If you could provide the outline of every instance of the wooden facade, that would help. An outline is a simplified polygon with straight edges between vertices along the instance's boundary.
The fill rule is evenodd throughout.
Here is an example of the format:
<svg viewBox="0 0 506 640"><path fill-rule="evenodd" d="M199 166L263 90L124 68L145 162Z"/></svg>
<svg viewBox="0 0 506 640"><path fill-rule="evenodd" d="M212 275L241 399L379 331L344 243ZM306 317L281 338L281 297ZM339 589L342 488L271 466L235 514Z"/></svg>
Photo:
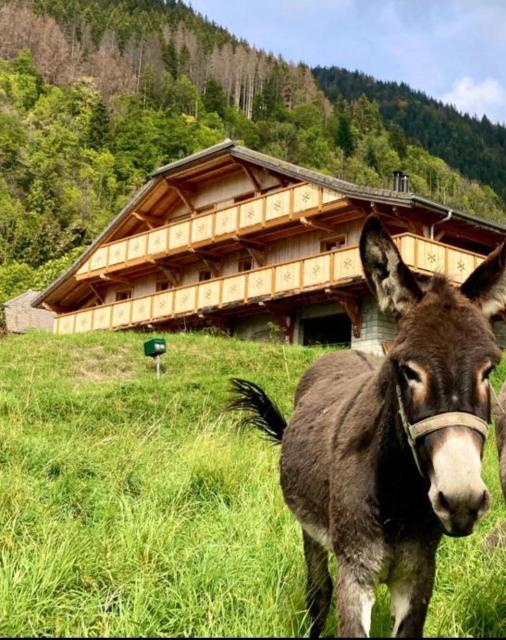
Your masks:
<svg viewBox="0 0 506 640"><path fill-rule="evenodd" d="M363 220L372 211L380 215L394 236L404 259L422 278L437 271L446 274L454 284L462 282L504 236L504 229L469 217L437 210L437 203L417 202L412 194L362 188L299 168L227 143L161 169L67 273L40 295L34 303L57 312L53 330L58 334L134 328L167 329L215 324L233 330L235 320L269 313L289 341L293 338L294 319L302 307L334 301L350 318L355 336L361 336L361 302L367 294L358 253L358 241Z"/></svg>

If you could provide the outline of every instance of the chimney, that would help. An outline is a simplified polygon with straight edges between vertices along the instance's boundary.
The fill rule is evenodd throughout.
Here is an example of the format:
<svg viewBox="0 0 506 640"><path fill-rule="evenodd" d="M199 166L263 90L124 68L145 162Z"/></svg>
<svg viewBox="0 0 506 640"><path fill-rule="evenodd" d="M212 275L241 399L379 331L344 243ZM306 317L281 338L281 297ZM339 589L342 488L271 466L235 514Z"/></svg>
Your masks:
<svg viewBox="0 0 506 640"><path fill-rule="evenodd" d="M401 176L403 175L401 171L397 170L398 171L393 171L393 187L392 187L394 191L400 191L400 186Z"/></svg>
<svg viewBox="0 0 506 640"><path fill-rule="evenodd" d="M398 169L397 171L393 171L393 187L392 187L394 191L403 192L409 192L409 176Z"/></svg>

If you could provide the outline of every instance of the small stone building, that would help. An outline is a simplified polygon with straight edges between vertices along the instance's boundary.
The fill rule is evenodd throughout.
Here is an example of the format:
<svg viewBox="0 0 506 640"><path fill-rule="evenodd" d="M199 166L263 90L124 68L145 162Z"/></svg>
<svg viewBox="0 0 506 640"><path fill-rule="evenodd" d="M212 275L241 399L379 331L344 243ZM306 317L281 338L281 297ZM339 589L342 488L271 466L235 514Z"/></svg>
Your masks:
<svg viewBox="0 0 506 640"><path fill-rule="evenodd" d="M41 293L33 290L29 290L4 303L6 326L8 333L24 333L29 330L42 330L53 331L53 325L54 313L45 309L39 309L32 307L32 301Z"/></svg>

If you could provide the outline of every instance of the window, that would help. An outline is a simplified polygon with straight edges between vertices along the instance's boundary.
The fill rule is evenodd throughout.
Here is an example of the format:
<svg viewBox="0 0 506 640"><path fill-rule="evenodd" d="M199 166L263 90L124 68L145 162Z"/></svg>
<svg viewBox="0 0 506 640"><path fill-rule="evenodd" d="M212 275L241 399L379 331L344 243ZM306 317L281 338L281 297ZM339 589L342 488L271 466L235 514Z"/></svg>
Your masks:
<svg viewBox="0 0 506 640"><path fill-rule="evenodd" d="M199 282L201 282L206 281L211 279L212 275L210 270L202 270L204 271L199 271Z"/></svg>
<svg viewBox="0 0 506 640"><path fill-rule="evenodd" d="M122 290L116 291L115 298L116 302L124 301L127 300L131 299L132 295L132 290L130 289L125 289L127 290Z"/></svg>
<svg viewBox="0 0 506 640"><path fill-rule="evenodd" d="M245 259L240 259L238 263L238 271L241 272L249 271L253 268L252 266L252 262L251 258L243 258Z"/></svg>
<svg viewBox="0 0 506 640"><path fill-rule="evenodd" d="M172 283L167 280L160 280L156 282L156 292L160 292L165 291L172 288Z"/></svg>
<svg viewBox="0 0 506 640"><path fill-rule="evenodd" d="M320 242L320 252L324 252L333 251L337 250L346 246L346 235L341 235L325 239Z"/></svg>

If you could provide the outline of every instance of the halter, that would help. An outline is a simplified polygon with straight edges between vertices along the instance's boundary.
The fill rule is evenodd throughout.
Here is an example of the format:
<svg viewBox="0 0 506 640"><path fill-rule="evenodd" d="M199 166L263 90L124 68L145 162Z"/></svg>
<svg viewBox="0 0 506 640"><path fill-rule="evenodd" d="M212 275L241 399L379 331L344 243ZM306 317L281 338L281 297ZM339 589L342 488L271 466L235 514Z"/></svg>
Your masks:
<svg viewBox="0 0 506 640"><path fill-rule="evenodd" d="M447 412L435 415L411 424L407 418L402 399L400 386L396 383L396 390L399 407L399 413L402 425L410 447L418 470L423 478L425 476L422 470L416 449L416 443L418 439L432 432L449 427L464 427L469 428L481 434L485 440L488 434L488 425L486 421L472 414L464 412Z"/></svg>

